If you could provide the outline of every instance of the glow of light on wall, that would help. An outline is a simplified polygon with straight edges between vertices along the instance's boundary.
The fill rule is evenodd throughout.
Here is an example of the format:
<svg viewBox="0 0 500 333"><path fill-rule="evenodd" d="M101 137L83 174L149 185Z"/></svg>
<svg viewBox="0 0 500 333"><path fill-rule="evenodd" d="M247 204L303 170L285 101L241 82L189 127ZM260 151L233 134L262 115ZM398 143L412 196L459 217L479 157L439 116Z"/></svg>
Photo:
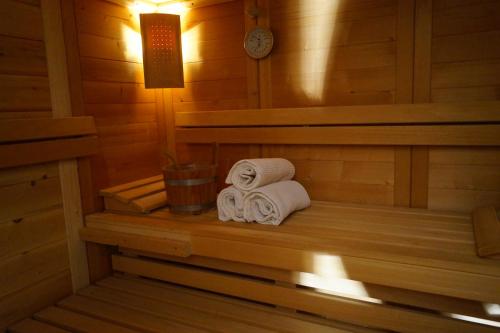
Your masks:
<svg viewBox="0 0 500 333"><path fill-rule="evenodd" d="M298 39L302 47L299 52L298 72L300 76L294 84L300 83L300 93L304 94L311 103L318 104L325 102L326 86L326 81L329 74L328 72L332 64L329 62L335 57L331 54L336 20L340 0L301 0L297 12L302 13L312 13L314 17L314 22L304 22L300 28ZM298 66L296 60L291 57L291 63L287 64L287 68L293 68Z"/></svg>
<svg viewBox="0 0 500 333"><path fill-rule="evenodd" d="M176 3L157 5L157 11L158 13L171 14L180 15L182 21L183 15L184 15L190 10L186 5L185 3L176 2Z"/></svg>
<svg viewBox="0 0 500 333"><path fill-rule="evenodd" d="M142 43L141 36L140 32L136 31L128 26L123 26L122 29L123 40L125 41L124 49L126 57L126 59L130 59L142 63L143 58L142 47Z"/></svg>
<svg viewBox="0 0 500 333"><path fill-rule="evenodd" d="M183 2L169 3L152 3L149 1L136 0L127 7L133 18L133 25L137 25L137 30L125 24L122 25L122 37L125 43L124 47L124 51L127 59L130 59L138 62L142 62L142 43L139 25L140 20L139 15L142 13L156 13L175 14L181 16L181 23L184 28L183 20L185 16L190 10L189 5ZM196 41L199 35L197 26L193 26L188 29L183 29L182 38L182 51L185 62L189 62L189 59L198 59L200 56Z"/></svg>

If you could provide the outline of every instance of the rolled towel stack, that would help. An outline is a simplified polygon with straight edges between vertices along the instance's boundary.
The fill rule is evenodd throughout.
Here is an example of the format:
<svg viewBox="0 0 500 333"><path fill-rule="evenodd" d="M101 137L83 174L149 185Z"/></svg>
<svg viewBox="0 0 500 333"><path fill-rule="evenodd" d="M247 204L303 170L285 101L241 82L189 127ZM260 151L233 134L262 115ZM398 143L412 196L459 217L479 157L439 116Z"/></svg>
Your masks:
<svg viewBox="0 0 500 333"><path fill-rule="evenodd" d="M219 219L223 221L255 222L266 224L279 225L287 216L293 212L310 206L310 199L304 187L296 181L292 181L295 171L293 164L288 160L280 158L268 158L266 159L252 159L242 160L233 165L226 179L226 184L233 184L220 192L217 201Z"/></svg>

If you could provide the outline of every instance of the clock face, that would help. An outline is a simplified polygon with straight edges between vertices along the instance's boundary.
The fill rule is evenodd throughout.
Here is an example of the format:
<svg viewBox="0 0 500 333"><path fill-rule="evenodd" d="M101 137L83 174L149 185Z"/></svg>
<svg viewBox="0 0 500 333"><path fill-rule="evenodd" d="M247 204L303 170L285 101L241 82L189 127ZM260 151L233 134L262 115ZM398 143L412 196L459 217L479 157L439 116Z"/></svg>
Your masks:
<svg viewBox="0 0 500 333"><path fill-rule="evenodd" d="M273 47L273 35L271 31L267 29L261 27L257 27L247 32L244 43L244 47L248 55L254 59L258 59L266 57L271 51Z"/></svg>

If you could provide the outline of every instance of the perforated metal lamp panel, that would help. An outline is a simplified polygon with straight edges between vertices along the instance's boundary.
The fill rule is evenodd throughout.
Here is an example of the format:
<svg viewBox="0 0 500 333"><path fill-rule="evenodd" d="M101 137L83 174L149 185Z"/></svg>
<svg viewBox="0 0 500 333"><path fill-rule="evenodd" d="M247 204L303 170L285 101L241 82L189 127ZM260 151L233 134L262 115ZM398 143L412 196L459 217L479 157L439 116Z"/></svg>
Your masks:
<svg viewBox="0 0 500 333"><path fill-rule="evenodd" d="M154 14L140 14L140 20L143 50L143 60L145 84L145 88L167 88L184 87L181 36L180 16L169 14Z"/></svg>

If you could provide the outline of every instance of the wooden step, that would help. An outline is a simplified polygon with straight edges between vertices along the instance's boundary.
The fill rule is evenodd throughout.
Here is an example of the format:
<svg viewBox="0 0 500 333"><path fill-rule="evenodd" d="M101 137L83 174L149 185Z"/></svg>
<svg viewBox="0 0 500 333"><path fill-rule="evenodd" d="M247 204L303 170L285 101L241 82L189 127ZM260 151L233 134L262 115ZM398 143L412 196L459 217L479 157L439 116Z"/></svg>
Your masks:
<svg viewBox="0 0 500 333"><path fill-rule="evenodd" d="M157 176L146 178L131 182L100 190L100 194L104 199L106 209L113 211L121 211L135 213L149 213L154 210L163 207L167 206L167 196L163 179L163 175L157 175Z"/></svg>
<svg viewBox="0 0 500 333"><path fill-rule="evenodd" d="M119 275L102 280L95 285L80 290L77 294L60 301L57 305L49 307L35 314L33 318L22 321L9 328L8 332L15 333L39 332L44 333L84 332L130 333L135 332L178 332L182 333L213 332L258 333L277 332L354 333L381 333L381 331L340 323L302 314L284 313L272 307L234 299L205 292L191 290L165 283L155 282L143 278L119 276Z"/></svg>

